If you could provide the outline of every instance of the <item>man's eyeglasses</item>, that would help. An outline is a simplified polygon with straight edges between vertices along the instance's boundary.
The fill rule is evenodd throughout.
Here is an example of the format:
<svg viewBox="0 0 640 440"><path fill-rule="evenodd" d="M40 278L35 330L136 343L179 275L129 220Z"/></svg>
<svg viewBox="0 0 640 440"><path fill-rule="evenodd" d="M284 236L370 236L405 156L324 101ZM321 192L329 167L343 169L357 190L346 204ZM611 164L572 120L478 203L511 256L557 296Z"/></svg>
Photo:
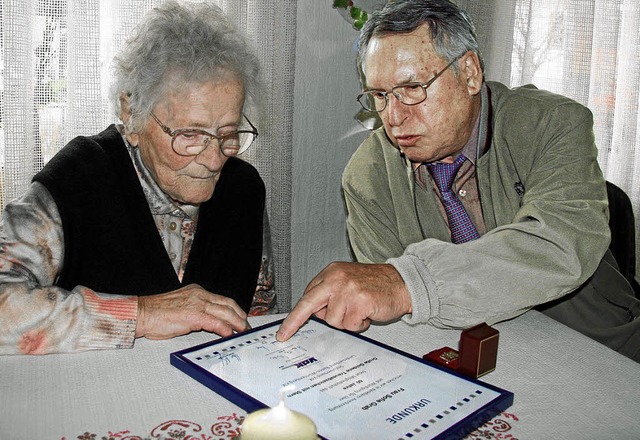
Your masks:
<svg viewBox="0 0 640 440"><path fill-rule="evenodd" d="M218 135L210 133L204 130L187 128L172 130L160 121L155 114L151 113L152 117L159 125L164 132L172 138L172 147L176 154L183 156L196 156L206 149L214 138L217 142L221 152L224 156L231 157L241 154L249 148L258 134L257 129L243 113L244 120L249 124L250 128L236 130Z"/></svg>
<svg viewBox="0 0 640 440"><path fill-rule="evenodd" d="M456 62L460 58L456 58L440 71L426 83L416 82L410 82L393 87L389 92L378 90L373 90L365 91L357 96L357 100L366 111L382 112L386 107L388 103L390 93L394 95L400 102L406 105L416 105L426 100L427 96L427 88L433 84L444 72Z"/></svg>

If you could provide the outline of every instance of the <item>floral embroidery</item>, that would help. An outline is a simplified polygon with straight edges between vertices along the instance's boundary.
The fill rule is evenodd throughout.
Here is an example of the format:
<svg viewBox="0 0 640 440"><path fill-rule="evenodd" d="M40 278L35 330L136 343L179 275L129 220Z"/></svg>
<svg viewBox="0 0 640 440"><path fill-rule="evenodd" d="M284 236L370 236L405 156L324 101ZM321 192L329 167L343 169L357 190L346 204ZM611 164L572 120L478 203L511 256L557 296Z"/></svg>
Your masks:
<svg viewBox="0 0 640 440"><path fill-rule="evenodd" d="M162 423L153 428L148 434L136 435L127 430L119 431L110 431L105 435L99 436L95 433L85 432L75 437L62 437L62 440L115 440L119 439L126 440L150 440L154 439L167 440L173 439L186 440L214 440L237 439L240 434L239 428L245 416L239 416L235 414L218 417L209 429L204 429L202 425L190 421L182 420L170 420Z"/></svg>
<svg viewBox="0 0 640 440"><path fill-rule="evenodd" d="M519 440L514 435L507 432L512 430L512 422L520 420L514 414L503 412L487 422L477 429L472 432L463 439L468 440L484 440L488 439L505 440Z"/></svg>
<svg viewBox="0 0 640 440"><path fill-rule="evenodd" d="M192 220L187 218L185 218L183 222L181 232L183 237L185 238L192 239L195 233L195 228L196 224L197 223Z"/></svg>
<svg viewBox="0 0 640 440"><path fill-rule="evenodd" d="M154 439L169 440L173 439L186 440L237 440L240 435L240 428L245 416L234 414L217 417L208 429L203 428L203 425L184 420L170 420L162 423L153 428L148 434L136 435L127 430L114 432L110 431L105 435L98 437L96 433L85 432L75 437L62 437L62 440L71 440L75 439L84 440L150 440ZM466 436L463 440L518 440L515 436L506 432L513 430L513 422L519 421L518 417L510 413L503 412Z"/></svg>

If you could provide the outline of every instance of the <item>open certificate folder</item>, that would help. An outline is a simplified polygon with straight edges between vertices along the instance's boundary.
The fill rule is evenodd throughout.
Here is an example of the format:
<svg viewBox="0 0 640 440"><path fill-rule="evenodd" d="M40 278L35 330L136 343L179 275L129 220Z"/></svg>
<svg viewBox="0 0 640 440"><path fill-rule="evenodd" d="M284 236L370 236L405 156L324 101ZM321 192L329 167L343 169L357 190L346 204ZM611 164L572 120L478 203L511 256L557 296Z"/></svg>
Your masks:
<svg viewBox="0 0 640 440"><path fill-rule="evenodd" d="M288 408L306 414L316 423L320 435L326 439L394 439L460 438L514 403L512 393L427 363L421 359L358 334L335 329L316 319L312 319L285 343L276 341L275 336L280 320L234 336L217 340L171 354L170 363L249 412L277 404L280 390L285 386L294 385L294 389L286 393L285 403Z"/></svg>

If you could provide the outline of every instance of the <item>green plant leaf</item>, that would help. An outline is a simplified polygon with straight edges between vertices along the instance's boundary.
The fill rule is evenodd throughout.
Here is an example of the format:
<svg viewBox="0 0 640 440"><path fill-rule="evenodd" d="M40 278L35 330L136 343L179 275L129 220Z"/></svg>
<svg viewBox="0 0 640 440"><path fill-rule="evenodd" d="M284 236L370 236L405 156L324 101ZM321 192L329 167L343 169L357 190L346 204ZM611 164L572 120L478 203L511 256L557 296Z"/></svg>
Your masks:
<svg viewBox="0 0 640 440"><path fill-rule="evenodd" d="M354 26L357 30L361 30L368 18L368 14L364 11L362 11L362 13L359 18L355 19L354 22Z"/></svg>
<svg viewBox="0 0 640 440"><path fill-rule="evenodd" d="M335 8L339 8L346 9L348 6L349 1L347 0L334 0L333 3L333 7Z"/></svg>
<svg viewBox="0 0 640 440"><path fill-rule="evenodd" d="M350 14L353 19L356 20L360 18L363 12L360 8L353 6L352 6L350 10Z"/></svg>

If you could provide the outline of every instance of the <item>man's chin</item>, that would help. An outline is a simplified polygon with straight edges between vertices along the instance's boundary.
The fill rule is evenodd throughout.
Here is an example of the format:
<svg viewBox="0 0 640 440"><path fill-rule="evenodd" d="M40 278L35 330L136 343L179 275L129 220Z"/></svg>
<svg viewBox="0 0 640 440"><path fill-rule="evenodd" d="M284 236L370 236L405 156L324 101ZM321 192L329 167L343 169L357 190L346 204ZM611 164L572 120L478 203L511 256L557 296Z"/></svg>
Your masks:
<svg viewBox="0 0 640 440"><path fill-rule="evenodd" d="M437 152L431 154L423 149L420 149L416 147L398 147L401 154L408 160L413 163L419 164L435 162L441 160L445 159L449 156L442 156L443 153L438 154Z"/></svg>
<svg viewBox="0 0 640 440"><path fill-rule="evenodd" d="M399 147L399 150L402 155L408 160L415 163L420 163L424 162L421 155L419 150L415 147L411 147L407 148Z"/></svg>

